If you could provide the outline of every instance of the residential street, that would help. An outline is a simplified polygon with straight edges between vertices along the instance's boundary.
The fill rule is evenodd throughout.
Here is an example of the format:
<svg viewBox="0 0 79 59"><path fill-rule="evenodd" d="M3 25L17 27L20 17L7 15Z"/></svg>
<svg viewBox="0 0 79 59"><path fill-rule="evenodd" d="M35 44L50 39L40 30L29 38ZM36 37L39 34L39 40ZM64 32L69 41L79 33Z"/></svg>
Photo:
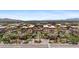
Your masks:
<svg viewBox="0 0 79 59"><path fill-rule="evenodd" d="M49 41L44 40L46 41L44 41L41 43L33 43L31 42L27 44L0 44L0 48L79 48L79 43L78 45L66 44L60 44L56 43L58 44L52 43L53 44L47 43Z"/></svg>

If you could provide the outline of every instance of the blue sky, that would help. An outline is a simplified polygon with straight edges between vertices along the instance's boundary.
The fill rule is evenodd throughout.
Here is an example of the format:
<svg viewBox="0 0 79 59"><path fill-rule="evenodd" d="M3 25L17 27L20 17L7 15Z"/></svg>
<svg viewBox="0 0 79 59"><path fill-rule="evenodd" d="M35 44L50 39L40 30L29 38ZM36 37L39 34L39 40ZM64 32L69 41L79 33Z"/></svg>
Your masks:
<svg viewBox="0 0 79 59"><path fill-rule="evenodd" d="M62 19L71 18L79 18L79 10L0 10L0 18L7 18L18 19L27 21L28 20L54 20L58 19L58 20Z"/></svg>

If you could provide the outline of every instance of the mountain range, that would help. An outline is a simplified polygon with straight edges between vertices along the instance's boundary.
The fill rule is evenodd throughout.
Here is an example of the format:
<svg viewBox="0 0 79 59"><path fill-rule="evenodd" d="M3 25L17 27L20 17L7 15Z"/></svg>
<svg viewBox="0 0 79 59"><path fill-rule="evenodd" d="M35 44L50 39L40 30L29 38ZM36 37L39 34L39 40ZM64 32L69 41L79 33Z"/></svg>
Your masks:
<svg viewBox="0 0 79 59"><path fill-rule="evenodd" d="M0 18L0 22L22 22L23 21L24 22L23 20L12 19L8 18ZM40 23L42 21L79 21L79 18L68 18L70 19L66 19L56 20L41 20L40 19ZM32 20L33 21L39 21L39 20ZM24 21L27 22L29 21Z"/></svg>

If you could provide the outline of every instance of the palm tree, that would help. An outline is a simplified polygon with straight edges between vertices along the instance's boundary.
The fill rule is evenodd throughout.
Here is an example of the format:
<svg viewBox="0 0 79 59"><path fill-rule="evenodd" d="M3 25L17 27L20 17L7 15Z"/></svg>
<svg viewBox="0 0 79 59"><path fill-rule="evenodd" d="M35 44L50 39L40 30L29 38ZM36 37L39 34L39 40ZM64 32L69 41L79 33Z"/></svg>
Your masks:
<svg viewBox="0 0 79 59"><path fill-rule="evenodd" d="M15 31L13 31L13 28L10 25L9 26L7 26L7 32L5 34L8 34L10 41L13 40L15 38L16 42L17 45L19 43L19 36L21 33L20 33L20 28L21 26L15 26L15 28L14 27ZM16 37L16 38L15 37Z"/></svg>
<svg viewBox="0 0 79 59"><path fill-rule="evenodd" d="M60 36L61 30L61 26L62 25L58 24L56 26L56 34L57 36L56 43L59 42L60 41ZM58 40L59 40L59 41L58 41Z"/></svg>
<svg viewBox="0 0 79 59"><path fill-rule="evenodd" d="M36 32L36 39L34 40L36 43L40 43L41 41L41 36L42 32L41 34L42 28L43 26L39 24L40 25L36 25L34 29L34 32Z"/></svg>
<svg viewBox="0 0 79 59"><path fill-rule="evenodd" d="M10 42L10 38L8 33L5 33L2 38L3 43L5 44L9 44Z"/></svg>
<svg viewBox="0 0 79 59"><path fill-rule="evenodd" d="M42 31L41 33L41 37L44 39L48 39L48 32L46 32Z"/></svg>
<svg viewBox="0 0 79 59"><path fill-rule="evenodd" d="M10 36L10 43L14 43L15 43L16 40L18 36L17 37L17 33L13 32L14 33L10 33L9 38ZM14 42L13 42L13 41L14 41Z"/></svg>
<svg viewBox="0 0 79 59"><path fill-rule="evenodd" d="M40 43L41 41L41 34L38 30L36 34L36 38L35 42Z"/></svg>
<svg viewBox="0 0 79 59"><path fill-rule="evenodd" d="M21 43L20 42L20 39L19 41L21 34L21 26L19 24L16 29L17 33L16 45L17 44Z"/></svg>

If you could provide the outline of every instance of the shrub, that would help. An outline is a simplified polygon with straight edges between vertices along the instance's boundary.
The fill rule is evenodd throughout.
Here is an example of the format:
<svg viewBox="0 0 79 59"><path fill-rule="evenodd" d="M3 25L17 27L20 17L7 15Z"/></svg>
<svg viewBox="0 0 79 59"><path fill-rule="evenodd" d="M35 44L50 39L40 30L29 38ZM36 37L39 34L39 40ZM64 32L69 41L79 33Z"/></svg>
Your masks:
<svg viewBox="0 0 79 59"><path fill-rule="evenodd" d="M4 44L9 44L10 42L9 38L8 37L4 37L2 40Z"/></svg>
<svg viewBox="0 0 79 59"><path fill-rule="evenodd" d="M0 33L0 43L1 43L3 35L3 33Z"/></svg>
<svg viewBox="0 0 79 59"><path fill-rule="evenodd" d="M71 44L78 44L79 40L79 37L74 35L70 35L69 40Z"/></svg>

